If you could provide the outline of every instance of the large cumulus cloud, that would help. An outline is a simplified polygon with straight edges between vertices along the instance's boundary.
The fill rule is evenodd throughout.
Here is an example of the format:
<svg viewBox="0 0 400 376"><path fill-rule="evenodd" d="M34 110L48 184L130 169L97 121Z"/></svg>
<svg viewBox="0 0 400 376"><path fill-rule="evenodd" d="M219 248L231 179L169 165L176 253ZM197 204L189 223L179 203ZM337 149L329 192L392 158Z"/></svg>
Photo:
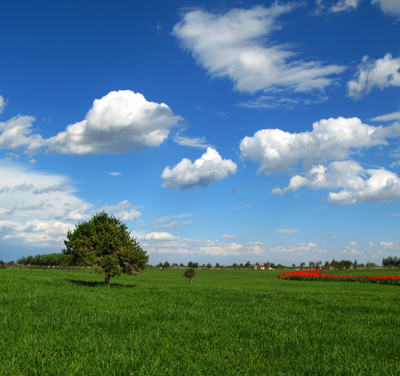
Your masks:
<svg viewBox="0 0 400 376"><path fill-rule="evenodd" d="M51 138L47 142L49 152L72 154L110 153L115 154L135 151L147 147L158 146L168 137L171 127L176 126L182 118L173 114L173 112L165 103L148 102L142 94L127 90L123 91L114 91L101 98L95 100L85 119L77 123L68 126L66 130Z"/></svg>
<svg viewBox="0 0 400 376"><path fill-rule="evenodd" d="M312 132L291 133L277 129L264 129L257 132L251 137L245 137L240 144L241 153L243 157L251 159L260 163L259 172L267 174L274 172L280 172L300 161L304 161L306 170L316 163L324 163L330 160L342 160L348 158L352 151L379 145L387 145L386 138L400 137L400 124L396 123L386 127L380 126L376 127L364 124L357 118L346 118L340 117L336 119L324 119L314 123Z"/></svg>

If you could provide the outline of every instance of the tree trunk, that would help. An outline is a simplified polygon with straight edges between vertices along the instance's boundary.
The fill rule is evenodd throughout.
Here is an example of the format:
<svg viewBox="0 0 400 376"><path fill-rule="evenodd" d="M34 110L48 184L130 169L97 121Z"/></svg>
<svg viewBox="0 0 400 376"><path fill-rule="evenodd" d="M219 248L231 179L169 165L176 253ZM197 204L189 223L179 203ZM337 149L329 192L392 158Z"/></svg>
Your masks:
<svg viewBox="0 0 400 376"><path fill-rule="evenodd" d="M110 274L106 274L105 278L105 282L108 288L109 286L110 288Z"/></svg>

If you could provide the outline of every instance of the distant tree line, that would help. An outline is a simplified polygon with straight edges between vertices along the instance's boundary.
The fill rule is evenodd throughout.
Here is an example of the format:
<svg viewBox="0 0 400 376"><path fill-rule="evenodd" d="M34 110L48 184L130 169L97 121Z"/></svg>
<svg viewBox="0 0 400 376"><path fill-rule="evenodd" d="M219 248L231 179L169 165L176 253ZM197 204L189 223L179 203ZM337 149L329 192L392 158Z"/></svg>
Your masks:
<svg viewBox="0 0 400 376"><path fill-rule="evenodd" d="M17 260L17 264L27 266L27 265L34 266L58 266L65 265L72 266L71 260L68 256L61 253L53 253L51 254L40 254L32 256L23 257Z"/></svg>
<svg viewBox="0 0 400 376"><path fill-rule="evenodd" d="M376 263L369 262L366 264L357 262L357 259L353 262L350 260L344 260L338 261L334 259L330 262L326 260L324 264L322 261L310 261L307 268L305 262L300 263L300 265L292 264L291 268L308 269L336 269L334 270L354 269L368 267L377 267ZM195 269L199 268L206 269L216 268L233 269L258 269L262 265L258 262L252 264L249 260L245 263L234 263L231 265L223 265L216 263L214 267L211 263L205 264L190 261L186 266L184 263L177 264L166 261L153 266L149 265L147 266L151 268L153 267L166 269L167 268L191 268ZM284 269L288 267L281 264L277 264L267 261L261 264L267 268L278 269ZM391 257L383 260L396 260L398 264L400 261L397 257ZM382 266L396 266L387 262L387 264L383 263Z"/></svg>
<svg viewBox="0 0 400 376"><path fill-rule="evenodd" d="M400 259L396 256L393 257L391 256L388 257L383 259L382 262L382 266L389 267L400 267Z"/></svg>
<svg viewBox="0 0 400 376"><path fill-rule="evenodd" d="M16 262L10 261L6 263L0 260L0 267L20 265L29 266L74 266L71 259L67 255L60 253L53 253L49 254L40 254L33 256L32 255L18 259ZM210 263L199 264L198 262L189 261L186 265L183 263L172 263L165 261L153 266L148 263L147 267L152 268L191 268L196 269L200 268L205 269L217 268L244 269L252 269L259 268L261 264L258 262L252 264L249 260L245 263L234 263L231 265L223 265L217 262L214 266ZM322 261L310 261L308 264L308 269L336 269L334 270L354 269L368 267L374 267L378 266L374 262L362 263L357 263L357 259L353 262L349 260L344 260L338 261L333 258L331 262L327 261L323 264ZM396 256L390 256L383 259L382 264L383 267L393 267L400 268L400 259ZM284 269L288 267L281 264L275 264L272 262L267 261L262 263L266 268L279 269ZM303 262L298 266L292 264L291 268L295 268L304 269L307 263Z"/></svg>

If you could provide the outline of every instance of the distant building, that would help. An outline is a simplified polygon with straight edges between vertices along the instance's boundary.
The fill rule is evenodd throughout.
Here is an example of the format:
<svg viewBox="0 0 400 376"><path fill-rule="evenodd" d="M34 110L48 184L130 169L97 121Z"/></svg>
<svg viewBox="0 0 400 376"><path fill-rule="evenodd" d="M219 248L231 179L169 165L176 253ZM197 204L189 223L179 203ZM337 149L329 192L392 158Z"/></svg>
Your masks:
<svg viewBox="0 0 400 376"><path fill-rule="evenodd" d="M261 270L265 270L265 265L261 265L260 268Z"/></svg>

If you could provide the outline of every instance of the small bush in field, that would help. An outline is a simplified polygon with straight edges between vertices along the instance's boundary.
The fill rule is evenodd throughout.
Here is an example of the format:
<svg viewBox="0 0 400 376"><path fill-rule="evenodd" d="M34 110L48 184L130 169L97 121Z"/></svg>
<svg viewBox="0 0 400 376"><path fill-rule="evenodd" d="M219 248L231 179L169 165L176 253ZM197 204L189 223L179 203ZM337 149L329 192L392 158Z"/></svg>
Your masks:
<svg viewBox="0 0 400 376"><path fill-rule="evenodd" d="M189 282L192 282L192 280L196 274L195 270L193 269L187 269L184 274L185 277L189 279Z"/></svg>

